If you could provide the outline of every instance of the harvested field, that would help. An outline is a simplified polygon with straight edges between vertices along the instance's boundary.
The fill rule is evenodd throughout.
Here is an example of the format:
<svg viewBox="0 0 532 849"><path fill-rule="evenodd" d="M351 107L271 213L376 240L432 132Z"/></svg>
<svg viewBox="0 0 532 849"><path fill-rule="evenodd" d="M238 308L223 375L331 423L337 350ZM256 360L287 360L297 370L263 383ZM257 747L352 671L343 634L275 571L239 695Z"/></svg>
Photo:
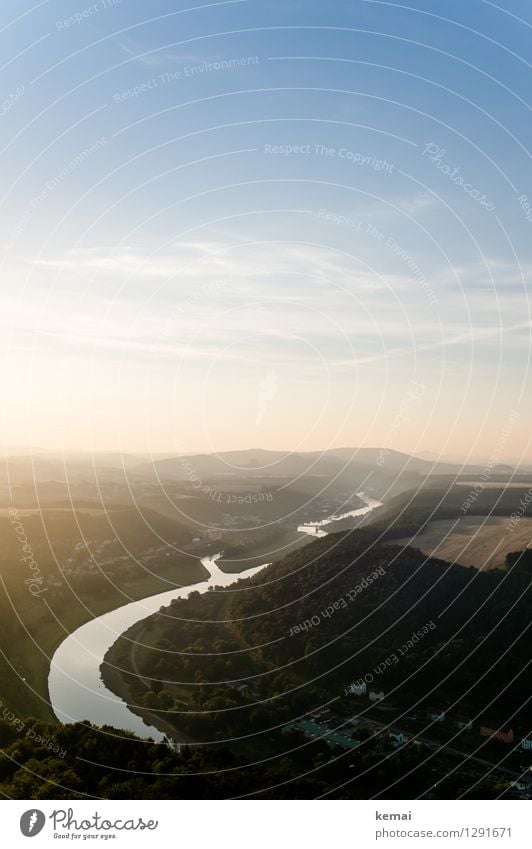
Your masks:
<svg viewBox="0 0 532 849"><path fill-rule="evenodd" d="M524 549L532 546L532 518L523 518L512 529L509 517L481 517L473 516L450 520L438 520L430 522L423 532L412 538L403 538L393 541L403 545L410 545L420 549L425 553L452 562L456 562L465 566L474 566L480 569L491 569L503 566L506 555L510 552Z"/></svg>

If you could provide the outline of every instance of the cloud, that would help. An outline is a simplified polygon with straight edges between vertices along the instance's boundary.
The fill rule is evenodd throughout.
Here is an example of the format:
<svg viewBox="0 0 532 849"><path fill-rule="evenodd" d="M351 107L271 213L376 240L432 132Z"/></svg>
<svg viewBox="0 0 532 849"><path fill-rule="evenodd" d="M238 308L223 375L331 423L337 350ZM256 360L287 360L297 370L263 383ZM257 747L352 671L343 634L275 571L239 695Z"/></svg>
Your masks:
<svg viewBox="0 0 532 849"><path fill-rule="evenodd" d="M397 206L403 211L409 214L414 214L419 211L437 207L439 206L439 201L434 195L424 192L420 192L411 197L402 198L397 202Z"/></svg>
<svg viewBox="0 0 532 849"><path fill-rule="evenodd" d="M469 345L476 342L488 341L491 343L494 338L498 337L503 338L524 330L529 332L532 327L532 321L523 321L510 326L479 328L471 328L466 331L431 342L418 345L399 347L374 355L358 358L352 362L353 366L384 361L398 357L445 349L455 346ZM529 347L529 333L524 338L525 345Z"/></svg>
<svg viewBox="0 0 532 849"><path fill-rule="evenodd" d="M98 273L118 279L140 279L149 283L155 279L172 280L179 276L185 283L189 281L223 279L243 284L251 292L268 277L275 289L286 289L286 281L290 279L292 291L299 289L309 291L314 287L325 284L332 290L349 292L372 291L389 288L392 279L402 286L413 286L411 278L407 273L384 276L360 263L357 258L339 250L308 244L284 244L280 242L251 242L231 246L213 241L176 243L170 252L149 254L130 247L77 249L59 257L51 257L33 260L34 267L54 271L58 274L69 272L95 279ZM282 278L282 284L275 282Z"/></svg>
<svg viewBox="0 0 532 849"><path fill-rule="evenodd" d="M131 38L122 38L118 45L121 52L144 67L152 69L163 68L179 65L198 64L213 61L213 57L202 54L188 52L184 51L176 52L163 48L147 48Z"/></svg>

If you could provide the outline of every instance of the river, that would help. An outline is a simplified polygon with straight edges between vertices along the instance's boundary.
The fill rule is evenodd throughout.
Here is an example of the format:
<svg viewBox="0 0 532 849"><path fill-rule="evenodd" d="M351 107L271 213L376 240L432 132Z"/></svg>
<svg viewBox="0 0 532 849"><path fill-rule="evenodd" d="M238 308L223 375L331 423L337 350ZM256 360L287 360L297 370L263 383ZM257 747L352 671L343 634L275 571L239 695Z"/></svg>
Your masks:
<svg viewBox="0 0 532 849"><path fill-rule="evenodd" d="M130 711L125 702L106 687L101 678L100 667L107 652L119 637L133 625L168 605L174 599L187 597L191 591L205 592L212 586L229 586L241 579L254 575L267 564L252 568L244 572L233 574L224 573L216 564L221 555L217 554L200 560L210 575L208 579L179 589L174 589L127 604L96 618L81 626L63 641L53 655L48 682L50 702L57 718L64 723L78 722L86 719L97 725L105 724L131 731L142 737L150 736L159 741L163 739L163 733L156 728L147 725L142 718Z"/></svg>
<svg viewBox="0 0 532 849"><path fill-rule="evenodd" d="M241 579L252 576L269 564L264 564L239 573L224 573L215 562L221 555L202 558L201 562L209 573L209 578L198 583L175 589L124 605L84 624L66 638L57 649L52 659L48 682L50 702L55 715L63 724L87 720L96 725L107 725L128 730L142 737L149 736L161 742L165 735L158 729L145 723L143 719L130 711L125 702L106 687L102 680L100 668L106 653L121 635L136 623L158 611L162 607L169 605L173 599L185 598L193 591L204 593L212 586L228 587ZM367 506L336 516L299 526L296 530L314 537L327 536L324 526L348 517L363 517L382 503L367 497L362 493L357 493Z"/></svg>

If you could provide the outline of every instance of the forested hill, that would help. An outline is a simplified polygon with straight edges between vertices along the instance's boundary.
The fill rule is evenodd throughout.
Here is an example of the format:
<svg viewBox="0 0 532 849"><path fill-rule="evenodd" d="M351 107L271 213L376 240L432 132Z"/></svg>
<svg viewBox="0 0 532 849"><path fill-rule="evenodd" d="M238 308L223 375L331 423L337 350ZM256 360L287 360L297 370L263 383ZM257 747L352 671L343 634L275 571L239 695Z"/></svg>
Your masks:
<svg viewBox="0 0 532 849"><path fill-rule="evenodd" d="M164 745L150 745L110 728L96 729L84 723L63 727L5 713L0 725L0 792L11 798L82 798L85 794L106 798L223 798L253 794L283 798L314 798L327 792L336 798L496 798L508 789L508 779L467 754L479 746L478 720L489 706L490 716L510 718L517 736L530 728L528 665L532 608L530 594L531 556L509 555L507 571L482 572L424 558L420 551L375 543L370 530L328 536L313 543L237 585L200 595L196 592L135 626L116 643L106 659L122 670L134 706L150 711L150 720L157 716L205 746L184 747L178 752ZM474 721L472 729L435 751L455 730L427 731L425 714L415 706L431 704L445 710L457 703ZM351 681L373 675L373 688L385 692L383 702L373 707L367 697L348 692ZM384 727L405 727L414 709L418 716L406 731L417 740L395 750ZM479 755L520 771L520 762L490 743ZM307 714L326 702L332 709L324 726L309 723ZM350 723L358 715L371 724L365 729ZM131 671L133 645L136 673Z"/></svg>
<svg viewBox="0 0 532 849"><path fill-rule="evenodd" d="M519 662L526 658L526 638L519 639L531 623L532 605L528 575L522 571L485 573L425 557L416 549L373 544L370 534L358 533L324 538L310 548L302 549L249 582L249 589L231 595L227 609L234 631L247 646L267 646L255 652L277 667L286 664L312 677L326 674L340 682L360 678L401 647L412 634L432 622L431 629L401 661L390 666L381 677L386 689L400 684L423 659L435 658L422 672L419 690L426 690L442 682L441 689L449 695L451 687L443 682L444 675L452 673L457 663L464 661L463 675L456 671L452 679L466 687L467 677L489 670L500 653L500 645L510 646L516 638L517 646L506 661L517 673ZM491 670L486 694L492 691L497 672ZM508 667L501 663L499 685L507 676ZM471 661L465 660L472 650Z"/></svg>

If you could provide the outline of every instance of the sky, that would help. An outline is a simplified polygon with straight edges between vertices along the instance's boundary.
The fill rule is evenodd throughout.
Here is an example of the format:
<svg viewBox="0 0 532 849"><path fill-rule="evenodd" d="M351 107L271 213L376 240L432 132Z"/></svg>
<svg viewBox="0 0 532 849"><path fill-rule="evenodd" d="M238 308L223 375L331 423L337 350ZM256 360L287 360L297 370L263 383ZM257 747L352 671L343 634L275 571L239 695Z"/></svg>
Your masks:
<svg viewBox="0 0 532 849"><path fill-rule="evenodd" d="M342 446L381 446L419 454L532 461L530 425L532 418L530 276L532 268L532 191L529 147L532 11L527 1L452 0L291 2L251 0L211 3L116 0L88 2L4 0L0 12L0 136L1 176L0 205L1 445L92 451L192 452L237 449L318 450Z"/></svg>

